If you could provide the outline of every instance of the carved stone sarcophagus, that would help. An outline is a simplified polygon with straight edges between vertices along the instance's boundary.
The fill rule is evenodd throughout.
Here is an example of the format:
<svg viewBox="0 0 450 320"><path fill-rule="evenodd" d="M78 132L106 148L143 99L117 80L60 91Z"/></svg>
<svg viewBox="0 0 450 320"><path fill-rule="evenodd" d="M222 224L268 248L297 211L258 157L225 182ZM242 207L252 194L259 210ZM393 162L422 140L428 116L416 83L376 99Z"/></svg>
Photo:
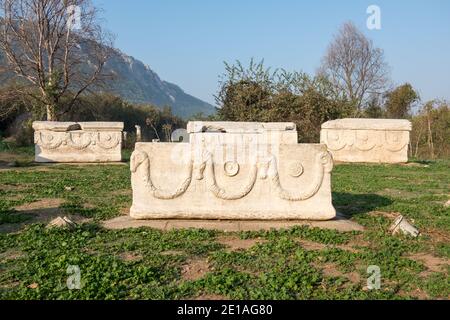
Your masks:
<svg viewBox="0 0 450 320"><path fill-rule="evenodd" d="M322 125L321 136L321 143L326 144L335 161L344 162L381 163L404 163L408 162L408 149L410 141L410 133L412 126L408 120L380 119L343 119L326 122Z"/></svg>
<svg viewBox="0 0 450 320"><path fill-rule="evenodd" d="M217 122L190 122L186 133L188 142L180 143L137 143L131 161L133 196L132 217L138 219L160 219L175 218L179 219L270 220L293 219L327 220L335 218L336 212L332 204L330 177L334 162L325 145L315 144L298 144L296 126L292 123L249 123Z"/></svg>
<svg viewBox="0 0 450 320"><path fill-rule="evenodd" d="M35 131L35 161L42 163L88 163L121 162L122 133L125 124L118 122L42 122L38 121L33 123L33 128Z"/></svg>

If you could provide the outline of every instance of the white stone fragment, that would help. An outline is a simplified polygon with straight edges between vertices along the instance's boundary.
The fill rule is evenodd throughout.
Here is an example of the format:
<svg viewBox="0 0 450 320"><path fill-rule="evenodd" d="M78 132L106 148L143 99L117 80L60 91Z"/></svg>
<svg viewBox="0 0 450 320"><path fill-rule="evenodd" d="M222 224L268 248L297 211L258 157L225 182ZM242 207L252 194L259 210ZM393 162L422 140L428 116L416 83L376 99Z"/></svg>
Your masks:
<svg viewBox="0 0 450 320"><path fill-rule="evenodd" d="M133 205L130 211L132 217L136 219L174 219L277 220L290 219L329 220L335 218L336 212L332 204L330 176L334 163L325 145L315 144L298 144L295 124L218 123L192 122L187 125L190 136L190 143L137 143L131 161L133 196Z"/></svg>
<svg viewBox="0 0 450 320"><path fill-rule="evenodd" d="M35 161L41 163L87 163L120 162L122 159L121 155L123 123L119 122L42 122L38 121L33 123L33 128L35 131Z"/></svg>
<svg viewBox="0 0 450 320"><path fill-rule="evenodd" d="M406 235L409 235L413 237L418 237L420 233L419 230L409 223L403 216L399 216L390 227L389 231L394 235L400 232L401 232Z"/></svg>
<svg viewBox="0 0 450 320"><path fill-rule="evenodd" d="M47 225L47 228L67 228L72 229L76 227L76 224L67 217L58 217L53 220Z"/></svg>
<svg viewBox="0 0 450 320"><path fill-rule="evenodd" d="M411 122L407 120L383 119L342 119L327 122L322 125L321 136L321 143L326 144L335 161L342 162L359 163L404 163L408 162L408 149L410 141L410 132L412 128Z"/></svg>

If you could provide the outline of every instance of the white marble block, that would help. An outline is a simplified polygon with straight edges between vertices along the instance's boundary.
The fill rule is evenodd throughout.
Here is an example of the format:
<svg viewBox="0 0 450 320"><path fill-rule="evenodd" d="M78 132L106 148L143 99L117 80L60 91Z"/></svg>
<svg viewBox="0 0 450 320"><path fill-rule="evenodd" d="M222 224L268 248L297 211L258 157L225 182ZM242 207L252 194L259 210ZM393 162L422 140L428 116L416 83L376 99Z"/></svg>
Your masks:
<svg viewBox="0 0 450 320"><path fill-rule="evenodd" d="M404 163L408 162L408 149L410 141L410 132L412 128L411 122L407 120L381 119L343 119L326 122L322 125L321 136L321 143L326 144L335 161L357 163Z"/></svg>
<svg viewBox="0 0 450 320"><path fill-rule="evenodd" d="M120 122L47 122L38 121L33 123L33 128L35 131L35 161L42 163L94 163L117 162L121 162L122 134L124 124Z"/></svg>
<svg viewBox="0 0 450 320"><path fill-rule="evenodd" d="M315 144L297 144L296 124L288 123L265 124L261 123L192 122L188 124L189 143L137 143L131 158L133 201L131 216L136 219L212 219L235 220L273 220L294 219L329 220L335 218L336 212L332 204L331 187L330 179L333 166L332 158L325 145Z"/></svg>

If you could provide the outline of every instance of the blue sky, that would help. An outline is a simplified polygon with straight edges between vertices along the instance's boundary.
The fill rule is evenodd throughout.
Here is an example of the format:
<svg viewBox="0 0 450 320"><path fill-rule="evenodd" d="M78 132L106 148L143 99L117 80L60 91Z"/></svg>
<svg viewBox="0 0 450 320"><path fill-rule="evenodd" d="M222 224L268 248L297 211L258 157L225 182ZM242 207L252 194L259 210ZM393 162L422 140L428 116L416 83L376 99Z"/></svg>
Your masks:
<svg viewBox="0 0 450 320"><path fill-rule="evenodd" d="M423 100L438 98L450 99L450 0L413 0L379 1L349 0L343 1L321 0L317 1L285 0L131 0L94 0L95 4L104 9L102 16L107 29L116 35L115 46L147 64L165 80L175 83L189 93L210 103L214 102L213 94L217 92L219 75L224 71L223 61L232 62L237 59L246 64L253 57L257 60L264 58L266 66L315 73L332 37L342 23L351 19L379 47L384 49L386 59L391 68L391 75L395 85L409 81L420 93ZM381 9L382 30L367 30L366 23L368 16L366 10L369 5L378 5Z"/></svg>

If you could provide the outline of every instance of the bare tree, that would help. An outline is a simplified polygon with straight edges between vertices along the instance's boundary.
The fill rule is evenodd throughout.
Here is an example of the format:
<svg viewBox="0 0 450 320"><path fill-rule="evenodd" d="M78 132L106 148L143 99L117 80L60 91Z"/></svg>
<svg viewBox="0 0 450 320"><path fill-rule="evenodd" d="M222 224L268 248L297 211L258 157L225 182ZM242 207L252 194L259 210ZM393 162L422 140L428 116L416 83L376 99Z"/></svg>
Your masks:
<svg viewBox="0 0 450 320"><path fill-rule="evenodd" d="M427 142L430 154L431 159L435 159L435 153L433 137L432 122L432 115L431 115L435 101L430 101L424 106L424 110L426 115L427 129Z"/></svg>
<svg viewBox="0 0 450 320"><path fill-rule="evenodd" d="M162 126L163 131L165 135L165 138L167 142L172 142L171 138L172 132L172 125L167 123Z"/></svg>
<svg viewBox="0 0 450 320"><path fill-rule="evenodd" d="M341 92L354 103L359 112L362 108L364 103L369 96L375 94L381 94L384 90L388 81L388 67L384 59L384 53L382 49L375 48L371 40L367 39L363 33L351 22L347 22L341 28L328 48L319 72L327 76L337 88Z"/></svg>
<svg viewBox="0 0 450 320"><path fill-rule="evenodd" d="M27 96L38 102L40 106L44 107L49 121L55 121L59 115L71 109L78 97L95 84L102 82L107 75L103 72L105 64L112 52L112 37L102 30L98 16L98 9L93 6L91 0L0 0L0 48L3 52L8 64L9 71L22 80L19 88L20 94Z"/></svg>
<svg viewBox="0 0 450 320"><path fill-rule="evenodd" d="M0 91L0 119L4 119L19 109L21 100L17 95L15 91L14 90L10 90L10 88L1 88Z"/></svg>

